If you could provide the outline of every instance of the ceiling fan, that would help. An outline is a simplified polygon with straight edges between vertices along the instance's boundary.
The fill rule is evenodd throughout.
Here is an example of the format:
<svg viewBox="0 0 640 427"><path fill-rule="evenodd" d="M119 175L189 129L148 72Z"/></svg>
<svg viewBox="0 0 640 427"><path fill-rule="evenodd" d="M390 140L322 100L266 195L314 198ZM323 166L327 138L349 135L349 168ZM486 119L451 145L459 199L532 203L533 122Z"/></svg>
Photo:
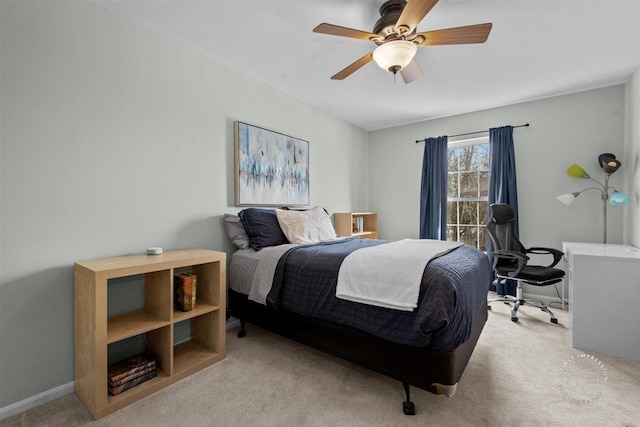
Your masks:
<svg viewBox="0 0 640 427"><path fill-rule="evenodd" d="M414 59L417 47L439 45L482 43L486 41L492 27L491 23L480 24L416 33L416 27L431 9L437 4L438 0L387 0L380 8L381 17L375 23L372 32L363 31L325 23L319 24L312 32L372 41L378 46L374 51L367 54L331 77L335 80L343 80L366 64L373 60L382 68L394 74L399 71L405 83L410 83L422 77L423 73Z"/></svg>

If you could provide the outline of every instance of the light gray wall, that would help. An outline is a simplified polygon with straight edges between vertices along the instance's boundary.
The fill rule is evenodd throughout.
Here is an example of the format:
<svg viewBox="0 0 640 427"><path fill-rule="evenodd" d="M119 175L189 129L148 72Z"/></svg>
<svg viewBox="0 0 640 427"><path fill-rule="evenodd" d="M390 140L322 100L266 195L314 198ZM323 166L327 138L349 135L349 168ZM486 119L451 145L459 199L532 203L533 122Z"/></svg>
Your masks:
<svg viewBox="0 0 640 427"><path fill-rule="evenodd" d="M0 1L1 78L0 215L0 408L73 380L73 287L72 266L75 261L140 252L150 245L171 249L198 247L231 251L222 223L222 213L239 211L233 205L233 120L242 120L310 140L310 191L312 204L323 205L329 212L368 209L368 192L367 133L209 59L191 49L147 31L89 1L4 1Z"/></svg>
<svg viewBox="0 0 640 427"><path fill-rule="evenodd" d="M619 157L623 154L625 94L624 85L607 88L552 98L371 132L369 136L370 176L370 208L378 213L380 239L418 238L419 232L419 199L423 143L415 144L416 140L432 136L470 132L498 126L530 123L531 127L514 129L520 223L520 237L526 246L544 246L561 248L563 241L602 241L602 204L596 192L589 192L582 195L569 207L554 199L557 195L593 186L587 181L567 177L566 170L571 163L580 163L594 178L603 179L596 157L603 152L612 152ZM609 207L609 243L622 242L622 228L623 209ZM556 296L551 287L524 290L530 293L538 293ZM612 176L610 184L622 188L623 178L622 174Z"/></svg>
<svg viewBox="0 0 640 427"><path fill-rule="evenodd" d="M625 223L627 228L625 232L626 243L640 247L640 68L633 73L626 86L626 126L624 168L626 180L626 186L625 190L631 199L631 203L625 213Z"/></svg>
<svg viewBox="0 0 640 427"><path fill-rule="evenodd" d="M568 208L554 200L555 195L586 187L586 183L568 178L564 173L569 163L578 162L598 177L595 158L602 151L622 152L624 138L623 172L634 203L626 213L632 242L639 243L640 155L640 72L636 72L625 88L620 86L367 133L213 61L181 45L148 32L91 2L2 1L0 6L0 408L73 380L73 302L72 263L79 260L138 252L151 245L171 249L197 246L230 252L220 215L239 210L233 206L233 120L243 120L310 140L311 202L325 206L330 212L369 209L379 212L381 238L417 237L420 173L423 145L413 142L428 136L466 132L506 124L532 123L530 128L515 130L523 241L530 245L559 246L563 240L598 241L600 237L600 205L595 194L585 194ZM622 241L621 210L610 209L610 241ZM621 186L620 172L611 181ZM627 121L623 136L625 106Z"/></svg>

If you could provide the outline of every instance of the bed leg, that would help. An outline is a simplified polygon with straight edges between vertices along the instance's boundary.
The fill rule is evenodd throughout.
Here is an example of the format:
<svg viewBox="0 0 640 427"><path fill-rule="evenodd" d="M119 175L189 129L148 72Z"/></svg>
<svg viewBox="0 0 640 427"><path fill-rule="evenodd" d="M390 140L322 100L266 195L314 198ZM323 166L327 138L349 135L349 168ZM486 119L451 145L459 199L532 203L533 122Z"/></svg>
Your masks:
<svg viewBox="0 0 640 427"><path fill-rule="evenodd" d="M246 336L245 326L246 324L246 320L244 319L240 319L241 326L241 330L237 333L237 337L240 338L242 338Z"/></svg>
<svg viewBox="0 0 640 427"><path fill-rule="evenodd" d="M430 386L432 387L432 391L434 394L443 395L448 397L452 397L455 393L457 389L457 383L452 385L445 385L437 383L434 383Z"/></svg>
<svg viewBox="0 0 640 427"><path fill-rule="evenodd" d="M415 415L415 406L413 402L411 401L410 396L410 387L408 383L403 382L403 386L405 391L406 397L406 401L403 402L403 410L405 415Z"/></svg>

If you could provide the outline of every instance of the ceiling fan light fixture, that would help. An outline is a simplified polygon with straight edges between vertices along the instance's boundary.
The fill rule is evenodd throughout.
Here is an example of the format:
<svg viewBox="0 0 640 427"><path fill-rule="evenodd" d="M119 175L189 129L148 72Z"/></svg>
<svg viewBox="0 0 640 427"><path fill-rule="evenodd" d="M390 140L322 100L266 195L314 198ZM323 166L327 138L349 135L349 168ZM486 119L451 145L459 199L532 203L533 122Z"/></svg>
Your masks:
<svg viewBox="0 0 640 427"><path fill-rule="evenodd" d="M373 53L373 59L381 68L394 74L395 74L410 63L417 51L417 46L412 42L404 40L396 40L382 44L375 49Z"/></svg>

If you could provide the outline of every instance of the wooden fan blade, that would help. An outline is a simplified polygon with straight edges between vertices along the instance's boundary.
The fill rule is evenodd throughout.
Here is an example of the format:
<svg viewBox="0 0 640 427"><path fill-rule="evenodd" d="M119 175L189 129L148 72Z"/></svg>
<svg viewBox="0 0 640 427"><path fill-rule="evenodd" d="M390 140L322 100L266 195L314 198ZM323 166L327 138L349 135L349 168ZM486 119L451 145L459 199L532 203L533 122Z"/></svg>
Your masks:
<svg viewBox="0 0 640 427"><path fill-rule="evenodd" d="M408 0L408 1L396 23L396 28L400 30L403 34L411 33L426 15L438 2L438 0Z"/></svg>
<svg viewBox="0 0 640 427"><path fill-rule="evenodd" d="M401 75L405 83L407 84L419 79L424 75L422 71L414 59L409 63L409 64L400 70Z"/></svg>
<svg viewBox="0 0 640 427"><path fill-rule="evenodd" d="M371 38L381 37L369 32L344 27L326 23L320 23L317 27L313 29L313 32L318 33L339 36L359 39L366 40L371 40Z"/></svg>
<svg viewBox="0 0 640 427"><path fill-rule="evenodd" d="M336 80L342 80L349 76L360 68L368 63L373 59L372 52L371 52L356 61L331 77L331 79Z"/></svg>
<svg viewBox="0 0 640 427"><path fill-rule="evenodd" d="M492 27L492 23L481 24L424 32L416 34L416 37L425 37L425 40L418 46L448 45L455 44L461 44L484 43L488 37Z"/></svg>

